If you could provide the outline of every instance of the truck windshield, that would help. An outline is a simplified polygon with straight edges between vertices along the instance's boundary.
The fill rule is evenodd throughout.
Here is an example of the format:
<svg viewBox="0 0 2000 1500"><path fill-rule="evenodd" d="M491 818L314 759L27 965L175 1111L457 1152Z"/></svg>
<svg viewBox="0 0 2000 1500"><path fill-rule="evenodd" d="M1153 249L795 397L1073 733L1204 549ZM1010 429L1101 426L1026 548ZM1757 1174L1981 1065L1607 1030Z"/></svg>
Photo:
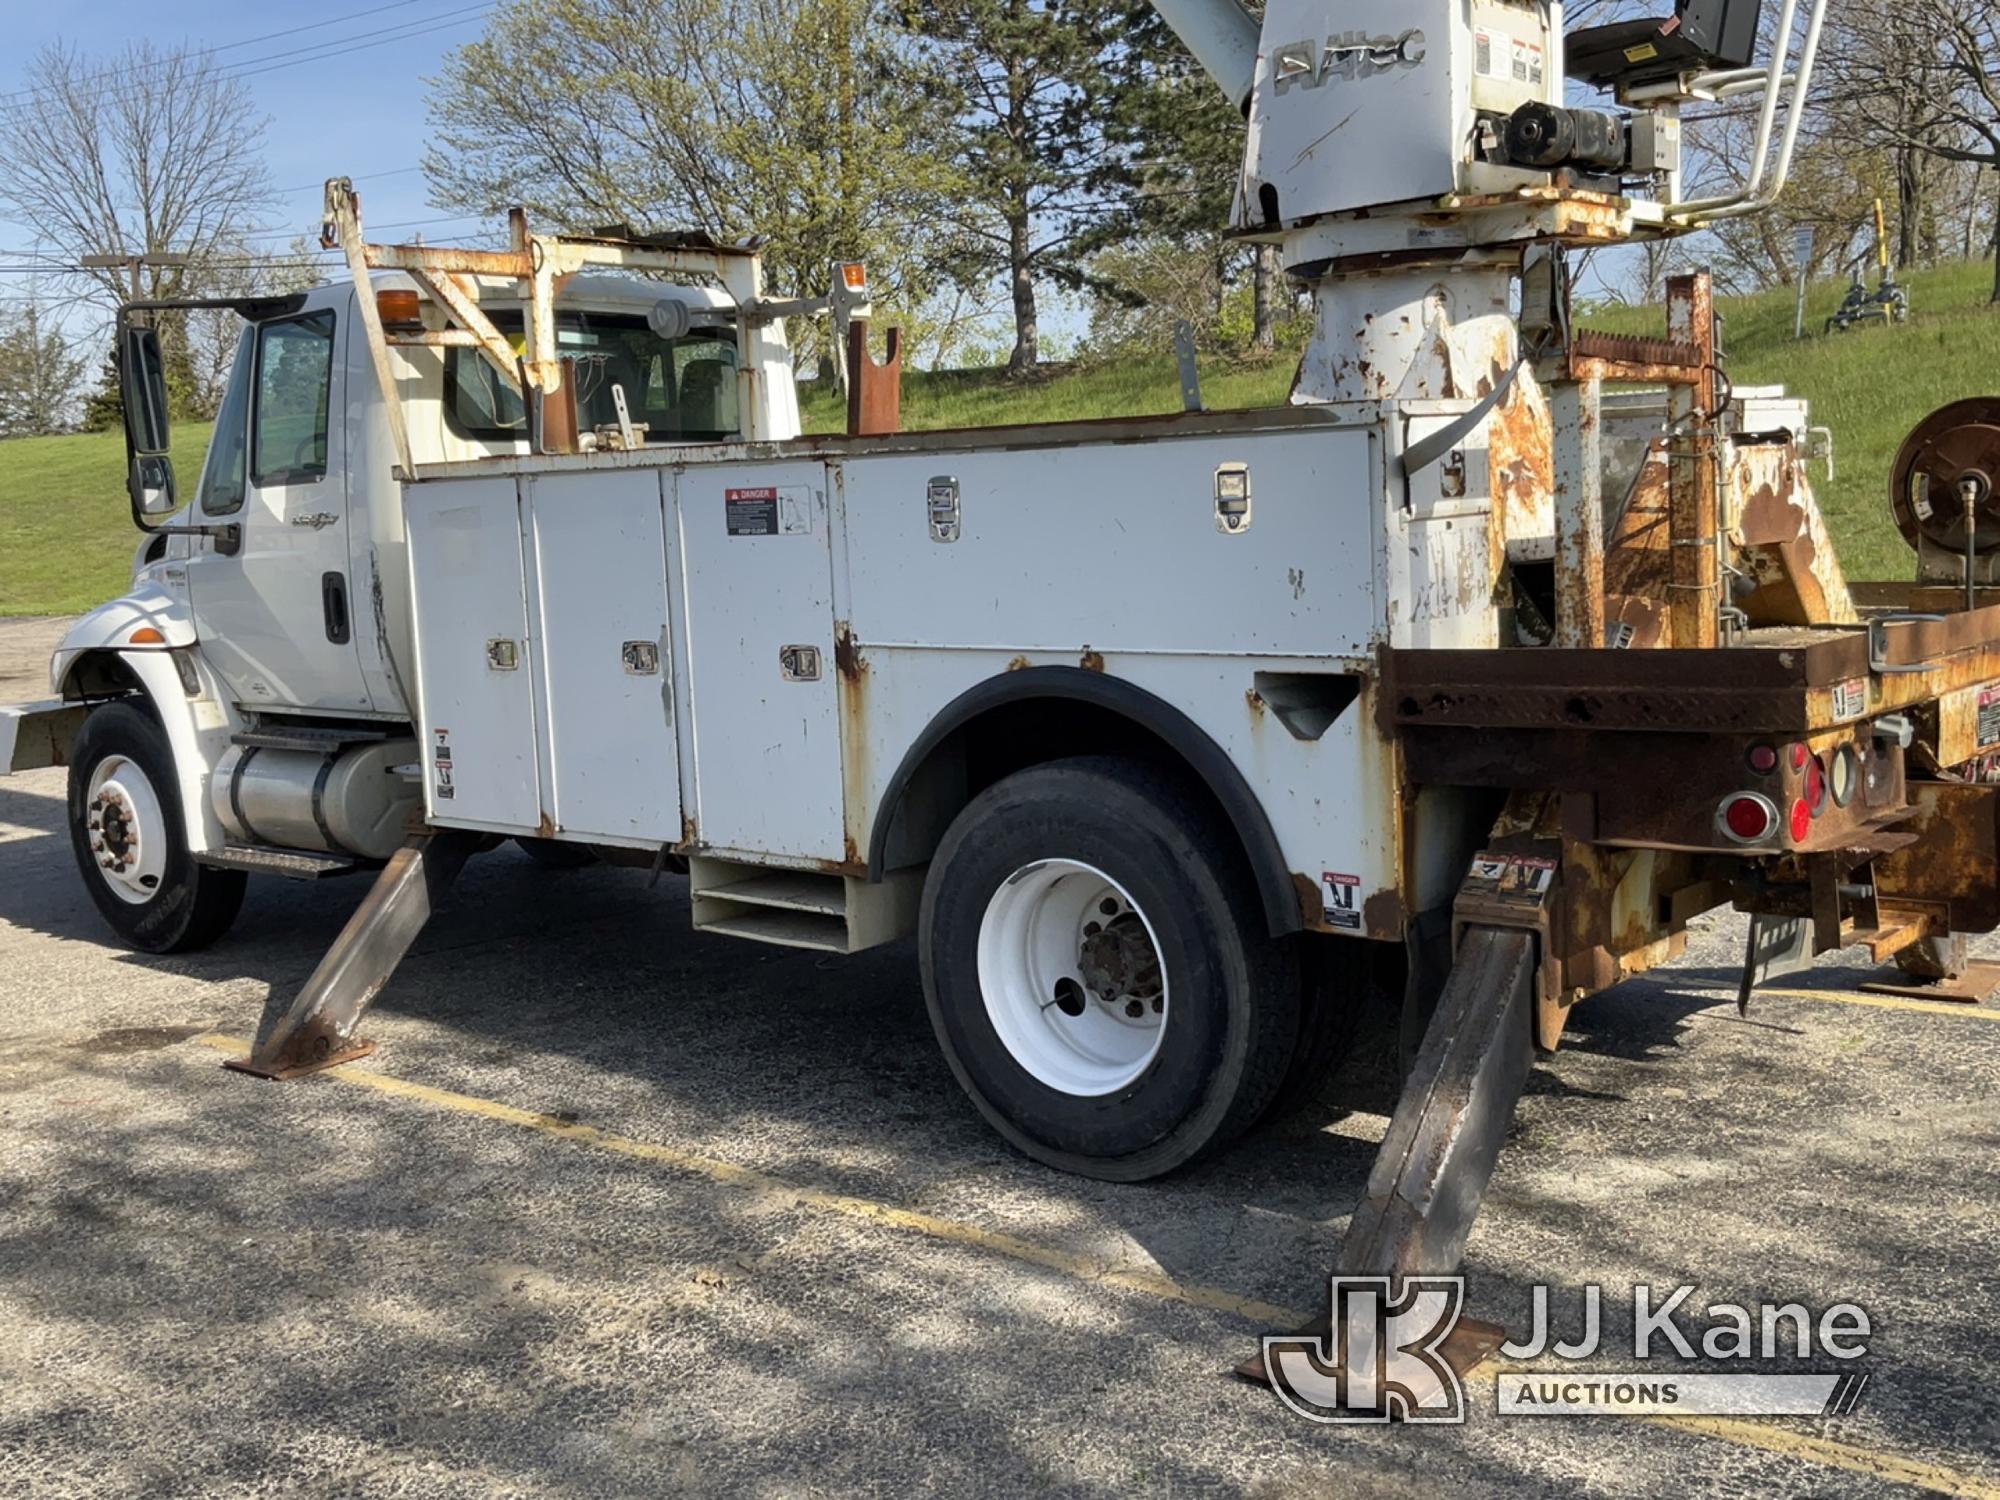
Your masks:
<svg viewBox="0 0 2000 1500"><path fill-rule="evenodd" d="M648 443L721 441L739 434L736 346L732 334L698 329L681 339L662 339L653 333L643 317L571 311L557 314L557 346L577 390L580 431L618 423L612 387L622 387L632 423L645 425ZM477 349L454 347L447 350L444 393L447 418L459 435L477 440L513 441L528 435L523 402ZM518 350L525 349L522 316L497 310L488 316Z"/></svg>

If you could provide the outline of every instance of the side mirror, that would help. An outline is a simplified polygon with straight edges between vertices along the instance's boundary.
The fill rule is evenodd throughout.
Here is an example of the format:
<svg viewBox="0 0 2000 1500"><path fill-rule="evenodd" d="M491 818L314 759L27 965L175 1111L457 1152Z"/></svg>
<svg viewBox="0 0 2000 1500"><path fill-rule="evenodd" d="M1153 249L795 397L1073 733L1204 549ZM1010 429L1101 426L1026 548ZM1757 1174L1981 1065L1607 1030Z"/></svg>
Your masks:
<svg viewBox="0 0 2000 1500"><path fill-rule="evenodd" d="M144 518L171 513L178 505L173 465L169 456L170 434L164 361L156 331L152 327L133 325L121 329L118 353L119 375L129 461L128 490L134 518L144 530Z"/></svg>

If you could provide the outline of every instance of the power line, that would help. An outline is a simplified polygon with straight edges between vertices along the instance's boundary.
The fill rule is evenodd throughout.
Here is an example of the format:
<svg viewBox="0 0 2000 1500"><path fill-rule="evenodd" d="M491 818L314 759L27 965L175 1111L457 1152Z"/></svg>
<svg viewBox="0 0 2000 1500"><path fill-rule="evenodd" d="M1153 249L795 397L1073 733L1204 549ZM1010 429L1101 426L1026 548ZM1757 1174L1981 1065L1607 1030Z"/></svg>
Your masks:
<svg viewBox="0 0 2000 1500"><path fill-rule="evenodd" d="M381 28L319 43L287 53L277 53L261 58L247 59L243 65L213 74L218 80L233 81L410 40L460 26L487 14L493 7L493 0L483 0L451 12L396 27ZM0 105L0 122L21 122L39 107L33 100ZM105 89L102 101L128 100L142 95L146 86L142 81Z"/></svg>
<svg viewBox="0 0 2000 1500"><path fill-rule="evenodd" d="M435 0L389 0L389 2L321 21L260 35L230 43L200 49L185 55L193 57L205 57L330 26L416 4L435 3ZM86 83L123 74L130 75L166 65L176 59L166 58L149 62L123 63L68 81L72 83ZM60 85L42 84L0 93L0 106L10 100L56 90Z"/></svg>
<svg viewBox="0 0 2000 1500"><path fill-rule="evenodd" d="M423 171L421 164L366 174L351 175L349 180L355 182L371 181L383 178L407 175ZM282 196L306 193L321 193L324 188L324 180L317 181L292 187L273 189L274 194Z"/></svg>

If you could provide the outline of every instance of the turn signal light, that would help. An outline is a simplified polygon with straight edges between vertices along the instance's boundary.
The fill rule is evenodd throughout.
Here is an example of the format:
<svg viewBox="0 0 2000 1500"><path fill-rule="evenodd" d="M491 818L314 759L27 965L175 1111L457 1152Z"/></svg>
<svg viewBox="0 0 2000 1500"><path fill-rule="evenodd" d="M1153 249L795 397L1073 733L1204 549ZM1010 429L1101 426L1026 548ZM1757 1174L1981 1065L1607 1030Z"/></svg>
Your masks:
<svg viewBox="0 0 2000 1500"><path fill-rule="evenodd" d="M1815 756L1809 761L1806 771L1804 796L1812 815L1816 816L1822 809L1827 792L1827 776L1822 762Z"/></svg>
<svg viewBox="0 0 2000 1500"><path fill-rule="evenodd" d="M865 266L860 263L843 263L840 269L844 285L848 290L858 292L867 290L867 277Z"/></svg>
<svg viewBox="0 0 2000 1500"><path fill-rule="evenodd" d="M1724 800L1718 811L1717 825L1731 841L1742 844L1759 843L1769 838L1778 826L1778 811L1769 799L1758 793L1737 793Z"/></svg>
<svg viewBox="0 0 2000 1500"><path fill-rule="evenodd" d="M149 626L135 629L128 638L129 645L166 645L166 639L162 632L155 628Z"/></svg>

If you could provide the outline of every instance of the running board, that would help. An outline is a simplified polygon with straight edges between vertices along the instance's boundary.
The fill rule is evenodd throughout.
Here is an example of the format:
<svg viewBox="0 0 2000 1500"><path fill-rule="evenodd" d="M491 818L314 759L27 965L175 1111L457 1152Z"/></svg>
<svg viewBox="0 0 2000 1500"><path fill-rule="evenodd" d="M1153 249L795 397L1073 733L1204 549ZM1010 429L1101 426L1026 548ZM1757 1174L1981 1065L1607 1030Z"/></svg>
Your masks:
<svg viewBox="0 0 2000 1500"><path fill-rule="evenodd" d="M1524 930L1471 926L1462 929L1452 969L1339 1250L1336 1274L1343 1277L1449 1276L1456 1272L1532 1065L1537 962L1537 934ZM1439 1352L1461 1374L1491 1354L1506 1337L1496 1326L1462 1318ZM1332 1351L1330 1316L1282 1341ZM1261 1382L1269 1379L1263 1350L1236 1368L1239 1375Z"/></svg>
<svg viewBox="0 0 2000 1500"><path fill-rule="evenodd" d="M261 846L234 845L193 856L196 862L205 866L301 880L313 880L358 872L364 866L354 857L313 851L293 850Z"/></svg>
<svg viewBox="0 0 2000 1500"><path fill-rule="evenodd" d="M428 829L411 837L397 850L282 1019L261 1037L248 1058L226 1062L225 1067L269 1079L287 1079L346 1062L374 1051L374 1044L354 1035L358 1025L428 921L437 904L486 835L462 830Z"/></svg>
<svg viewBox="0 0 2000 1500"><path fill-rule="evenodd" d="M913 933L922 877L920 869L893 873L878 885L847 875L761 866L694 854L689 861L694 929L787 947L842 954L854 953Z"/></svg>

